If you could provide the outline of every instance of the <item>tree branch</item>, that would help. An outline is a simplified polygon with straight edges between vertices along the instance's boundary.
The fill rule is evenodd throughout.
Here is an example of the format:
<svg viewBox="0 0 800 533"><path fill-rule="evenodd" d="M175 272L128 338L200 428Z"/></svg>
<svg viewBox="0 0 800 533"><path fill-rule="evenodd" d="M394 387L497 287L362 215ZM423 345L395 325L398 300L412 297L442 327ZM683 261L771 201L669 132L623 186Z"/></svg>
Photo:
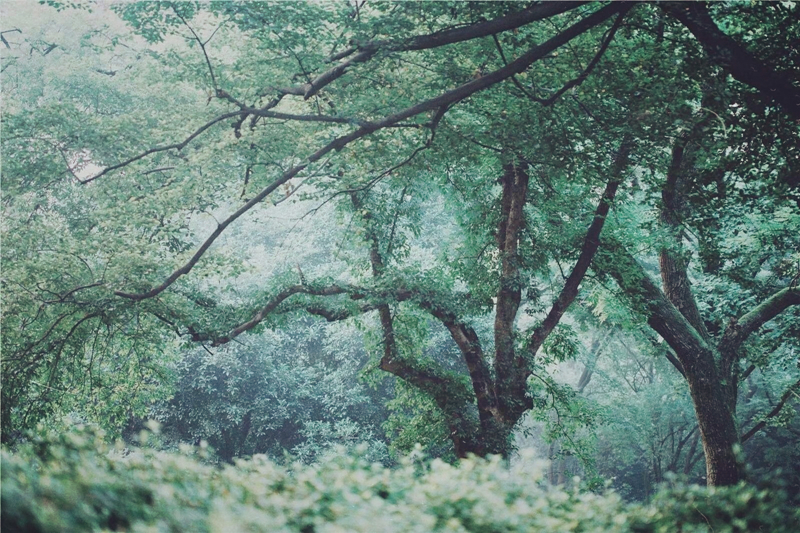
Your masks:
<svg viewBox="0 0 800 533"><path fill-rule="evenodd" d="M160 285L142 293L114 292L118 296L136 301L154 297L164 291L178 279L190 271L213 243L231 223L259 203L281 185L290 180L310 164L319 160L332 151L339 151L352 142L380 130L394 125L406 119L425 112L445 108L527 69L533 63L577 36L587 31L627 6L615 3L607 6L586 17L544 43L534 47L507 66L426 101L419 103L377 122L367 124L348 134L336 138L309 156L304 163L294 166L221 223L217 228L204 242L188 262L176 270ZM182 147L212 124L242 113L238 111L222 115L199 130L185 141L171 147ZM155 151L162 151L169 148L162 148L149 151L129 160L126 164L139 159ZM113 169L123 167L124 163L106 169L90 181Z"/></svg>
<svg viewBox="0 0 800 533"><path fill-rule="evenodd" d="M529 176L525 167L528 164L522 161L505 165L501 179L502 189L500 219L496 235L497 245L500 257L500 271L498 291L496 295L494 328L495 348L495 364L497 399L503 413L513 419L514 415L510 414L519 399L525 397L526 377L523 370L516 365L515 345L515 321L521 300L522 289L520 275L520 267L521 259L518 252L519 233L525 222L524 209L527 199Z"/></svg>
<svg viewBox="0 0 800 533"><path fill-rule="evenodd" d="M368 42L356 47L360 51L355 55L331 68L300 88L304 98L308 99L316 94L324 87L343 75L351 66L368 61L379 51L391 52L424 50L475 39L514 29L530 23L557 15L573 9L586 2L547 2L533 5L527 9L488 21L468 26L415 37L403 42L381 41ZM354 50L349 48L346 55L350 55Z"/></svg>
<svg viewBox="0 0 800 533"><path fill-rule="evenodd" d="M787 389L781 397L781 398L774 408L768 413L752 428L740 437L740 441L744 443L766 426L768 420L777 416L791 397L794 396L799 399L798 391L800 391L800 379Z"/></svg>
<svg viewBox="0 0 800 533"><path fill-rule="evenodd" d="M208 41L204 42L202 41L194 30L176 8L174 4L170 3L170 6L175 14L184 24L192 34L195 40L199 45L205 58L205 59L210 75L215 92L219 90L219 87L208 55L205 46Z"/></svg>
<svg viewBox="0 0 800 533"><path fill-rule="evenodd" d="M623 140L615 159L609 180L599 203L596 209L594 217L585 237L583 245L577 262L566 282L564 287L543 322L534 331L528 344L529 355L534 357L548 336L559 322L562 316L578 294L579 287L599 247L599 238L612 203L621 180L624 170L627 166L631 147L630 141Z"/></svg>
<svg viewBox="0 0 800 533"><path fill-rule="evenodd" d="M597 269L607 272L613 277L621 289L631 300L632 308L644 313L651 328L659 334L675 352L685 373L694 373L699 362L713 361L713 358L701 357L701 354L710 354L711 348L688 321L648 276L644 269L619 241L609 237L603 244L603 253L596 256Z"/></svg>
<svg viewBox="0 0 800 533"><path fill-rule="evenodd" d="M662 204L659 215L661 223L671 232L671 245L666 245L660 250L659 257L660 272L664 294L679 310L689 322L707 342L711 339L698 308L691 288L687 271L688 260L682 256L684 231L681 225L681 215L685 215L685 178L683 168L688 165L691 169L691 163L684 164L684 156L690 143L698 136L710 120L710 115L705 112L705 117L694 125L688 134L678 135L672 147L671 161L662 190Z"/></svg>
<svg viewBox="0 0 800 533"><path fill-rule="evenodd" d="M209 336L195 332L190 329L191 339L196 342L212 340L212 347L220 346L229 342L243 333L252 329L260 323L282 303L290 297L296 294L305 294L319 296L326 296L343 294L351 292L352 289L336 285L318 288L307 285L293 285L282 290L268 301L266 305L259 310L252 319L234 328L225 336L211 340Z"/></svg>
<svg viewBox="0 0 800 533"><path fill-rule="evenodd" d="M466 453L462 447L474 437L475 432L463 411L465 406L471 401L469 394L455 378L439 368L421 367L411 360L402 357L398 349L391 310L388 304L382 303L377 305L383 337L384 353L379 364L381 369L396 376L419 389L429 394L445 415L457 455L461 456ZM362 199L355 193L351 193L351 200L355 210L364 212L363 217L370 254L370 262L374 279L379 280L384 276L385 264L380 248L380 241L372 223L372 214L368 209L364 209Z"/></svg>
<svg viewBox="0 0 800 533"><path fill-rule="evenodd" d="M668 2L659 4L661 8L681 22L695 37L711 60L729 71L734 78L743 83L758 89L768 102L775 101L795 120L800 120L800 88L793 84L790 74L777 72L752 55L746 48L721 31L708 12L708 5L704 2Z"/></svg>
<svg viewBox="0 0 800 533"><path fill-rule="evenodd" d="M154 148L148 150L117 164L107 167L95 175L83 180L76 177L80 184L87 184L113 171L124 167L134 162L153 154L173 150L182 150L192 141L207 130L212 126L226 119L241 115L242 111L235 111L220 115L206 123L191 134L181 142Z"/></svg>
<svg viewBox="0 0 800 533"><path fill-rule="evenodd" d="M420 306L427 310L447 328L460 350L467 366L477 401L479 416L483 423L493 417L499 419L498 403L494 390L492 378L481 347L480 339L472 327L464 323L453 313L436 306L430 302L422 302Z"/></svg>
<svg viewBox="0 0 800 533"><path fill-rule="evenodd" d="M609 30L598 51L591 61L579 76L568 82L560 89L550 97L545 99L540 99L532 95L529 97L547 107L553 105L566 91L582 84L600 61L615 35L620 26L625 15L633 6L631 3L627 8L621 11Z"/></svg>
<svg viewBox="0 0 800 533"><path fill-rule="evenodd" d="M800 288L791 286L779 291L747 313L739 318L732 319L724 332L719 344L723 359L722 364L723 368L729 368L736 359L736 355L743 342L754 332L767 322L774 318L790 306L800 305Z"/></svg>

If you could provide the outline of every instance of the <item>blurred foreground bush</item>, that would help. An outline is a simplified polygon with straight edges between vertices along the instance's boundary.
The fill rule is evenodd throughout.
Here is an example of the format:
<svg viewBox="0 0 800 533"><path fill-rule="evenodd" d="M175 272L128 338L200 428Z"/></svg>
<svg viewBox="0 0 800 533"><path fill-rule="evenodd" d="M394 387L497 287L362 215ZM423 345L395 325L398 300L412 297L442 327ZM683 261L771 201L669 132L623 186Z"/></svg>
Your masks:
<svg viewBox="0 0 800 533"><path fill-rule="evenodd" d="M542 465L524 461L510 472L499 459L462 461L456 468L438 460L426 464L413 456L393 470L369 463L356 454L334 453L312 466L297 463L284 468L260 456L220 468L203 462L204 449L184 449L182 454L107 447L99 433L88 429L62 434L40 434L14 452L2 451L2 532L122 531L137 532L427 532L438 531L467 532L582 532L799 531L800 511L778 491L766 491L747 486L713 490L681 486L660 493L651 506L627 505L613 492L604 495L546 487L541 478Z"/></svg>

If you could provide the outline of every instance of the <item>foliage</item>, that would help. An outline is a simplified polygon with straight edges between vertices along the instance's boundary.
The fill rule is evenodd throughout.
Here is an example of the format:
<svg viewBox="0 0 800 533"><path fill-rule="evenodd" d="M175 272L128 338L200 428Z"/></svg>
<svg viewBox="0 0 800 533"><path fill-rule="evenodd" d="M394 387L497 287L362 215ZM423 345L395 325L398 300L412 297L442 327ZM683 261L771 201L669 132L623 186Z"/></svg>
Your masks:
<svg viewBox="0 0 800 533"><path fill-rule="evenodd" d="M388 461L385 442L380 437L380 423L383 419L381 396L357 381L364 355L352 346L342 346L336 333L342 330L337 324L326 326L309 322L303 326L245 336L242 344L223 347L211 353L201 349L191 350L176 366L175 395L154 410L154 417L162 423L161 438L163 444L174 448L180 443L197 444L205 440L223 460L230 462L235 458L265 453L278 460L287 452L305 461L313 461L332 446L368 443L371 460Z"/></svg>
<svg viewBox="0 0 800 533"><path fill-rule="evenodd" d="M40 432L15 454L2 451L2 529L37 532L112 530L194 532L250 531L323 532L345 531L426 532L442 531L479 532L627 532L710 531L739 532L765 529L777 533L793 531L800 520L800 513L779 490L763 490L744 485L722 489L677 486L659 494L652 506L625 505L615 493L596 494L545 486L542 481L542 464L527 461L511 472L499 458L461 460L455 467L438 460L427 462L412 454L395 469L389 469L342 450L313 466L296 463L280 467L262 455L219 468L203 463L204 449L185 447L180 454L103 446L100 434L88 429L58 434Z"/></svg>
<svg viewBox="0 0 800 533"><path fill-rule="evenodd" d="M649 522L649 524L634 524L633 531L664 533L676 531L742 533L753 531L793 531L800 525L800 511L786 496L778 486L761 488L743 483L735 486L706 488L695 485L680 485L664 488L653 498L650 508L640 511L639 520Z"/></svg>
<svg viewBox="0 0 800 533"><path fill-rule="evenodd" d="M453 447L454 455L511 453L512 432L531 410L565 442L595 424L593 405L553 375L580 352L580 340L567 315L578 305L593 305L599 328L621 328L630 345L659 345L660 367L644 385L637 356L617 358L625 368L601 388L609 428L632 427L653 469L666 454L659 441L690 435L686 389L706 449L722 450L708 460L709 483L734 483L739 479L737 405L745 406L738 420L752 426L787 425L796 385L800 298L797 281L800 89L795 43L800 33L796 3L383 3L185 3L137 2L94 13L12 12L21 28L4 32L2 439L12 441L37 424L73 412L114 430L172 392L178 339L216 349L248 332L285 328L312 315L367 330L370 366L403 381L388 429L400 450L425 437L429 450ZM224 434L256 416L262 428L289 420L314 443L352 435L351 415L305 417L298 407L315 397L308 383L318 378L337 391L346 380L330 366L295 369L272 357L269 377L234 359L235 350L185 359L178 387L189 394L194 426L184 438L217 440L225 455L297 445L297 441L255 445L249 432L239 441ZM284 414L258 396L276 388L276 381L296 385ZM742 383L754 372L771 374L751 402L740 402ZM269 360L256 351L239 354L255 366ZM636 385L621 395L612 388L627 379ZM354 405L345 393L341 411Z"/></svg>

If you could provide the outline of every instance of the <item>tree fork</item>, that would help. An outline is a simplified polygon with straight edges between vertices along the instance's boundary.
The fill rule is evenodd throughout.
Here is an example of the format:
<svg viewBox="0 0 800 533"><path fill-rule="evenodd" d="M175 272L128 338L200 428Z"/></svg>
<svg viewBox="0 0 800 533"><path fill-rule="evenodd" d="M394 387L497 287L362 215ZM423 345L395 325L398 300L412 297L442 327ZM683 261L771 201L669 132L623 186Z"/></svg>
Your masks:
<svg viewBox="0 0 800 533"><path fill-rule="evenodd" d="M484 455L497 452L491 447L487 447L487 441L478 424L470 418L468 408L471 400L459 391L459 385L443 373L439 375L428 370L422 370L400 357L395 335L392 313L388 304L384 303L377 306L382 333L384 349L379 365L381 369L396 376L430 395L445 416L456 455L463 459L469 454ZM364 208L362 200L357 193L351 193L351 201L356 211L361 211L369 248L370 261L373 277L378 280L384 275L385 263L380 248L380 241L372 223L372 213Z"/></svg>

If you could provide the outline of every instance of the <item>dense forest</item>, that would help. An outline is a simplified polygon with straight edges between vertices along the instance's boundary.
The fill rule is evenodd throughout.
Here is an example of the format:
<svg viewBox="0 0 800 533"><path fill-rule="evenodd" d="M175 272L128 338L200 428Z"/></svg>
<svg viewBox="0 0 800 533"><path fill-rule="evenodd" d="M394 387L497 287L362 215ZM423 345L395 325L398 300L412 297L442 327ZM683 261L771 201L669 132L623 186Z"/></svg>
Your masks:
<svg viewBox="0 0 800 533"><path fill-rule="evenodd" d="M800 489L800 212L800 6L795 2L383 2L74 2L19 0L2 4L2 359L3 527L30 530L229 531L237 519L243 531L370 531L379 514L399 531L675 531L677 519L704 531L791 530ZM314 506L296 514L265 496L350 502L352 513ZM468 507L454 505L447 487L473 486ZM475 501L506 510L485 523ZM364 489L392 510L372 510Z"/></svg>

